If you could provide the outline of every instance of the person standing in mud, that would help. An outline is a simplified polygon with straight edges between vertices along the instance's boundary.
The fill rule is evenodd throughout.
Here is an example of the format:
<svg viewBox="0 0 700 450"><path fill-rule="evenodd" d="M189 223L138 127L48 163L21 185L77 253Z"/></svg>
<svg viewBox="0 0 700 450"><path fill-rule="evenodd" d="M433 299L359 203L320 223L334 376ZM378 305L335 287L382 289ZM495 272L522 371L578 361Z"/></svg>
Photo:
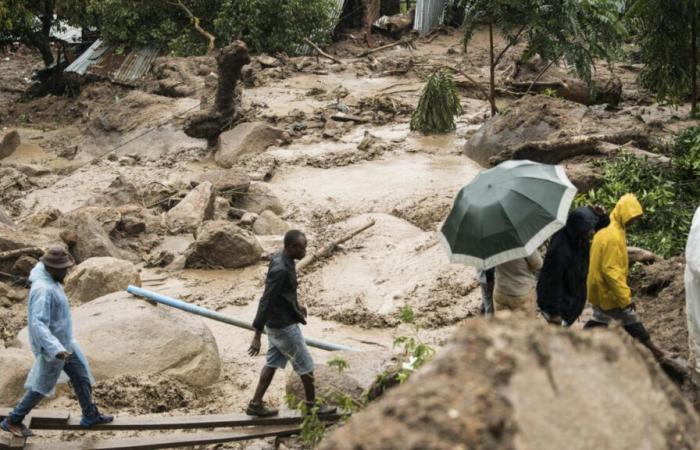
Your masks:
<svg viewBox="0 0 700 450"><path fill-rule="evenodd" d="M537 284L537 302L539 311L545 319L550 323L567 327L571 326L581 314L586 304L586 286L588 271L591 239L594 233L610 225L610 219L600 205L580 207L569 215L565 227L554 235L548 248Z"/></svg>
<svg viewBox="0 0 700 450"><path fill-rule="evenodd" d="M631 299L631 290L627 282L629 265L627 249L626 231L643 216L643 208L634 194L627 194L621 197L610 215L610 225L596 233L591 246L589 270L587 281L587 295L593 309L592 317L583 328L607 327L612 320L621 322L626 332L647 347L658 361L662 362L670 357L653 343L648 332L637 315L635 306Z"/></svg>
<svg viewBox="0 0 700 450"><path fill-rule="evenodd" d="M31 347L36 359L25 384L26 394L5 419L0 424L0 428L19 437L28 437L33 435L30 429L23 424L23 420L42 399L53 392L62 371L66 373L82 409L81 427L88 428L97 425L111 422L114 417L99 412L92 400L92 385L93 381L88 364L73 336L71 315L68 300L61 286L69 268L74 264L66 250L61 246L52 246L42 257L37 265L32 269L29 279L31 286L29 297L28 329Z"/></svg>
<svg viewBox="0 0 700 450"><path fill-rule="evenodd" d="M542 267L543 262L539 251L535 250L530 256L509 261L495 267L495 279L493 295L493 300L496 311L501 310L523 311L534 314L536 309L536 274Z"/></svg>
<svg viewBox="0 0 700 450"><path fill-rule="evenodd" d="M265 406L262 399L271 383L277 369L284 369L289 360L301 379L304 388L306 410L310 411L316 402L314 379L314 364L298 324L306 324L307 309L298 303L295 261L305 257L307 242L305 235L300 230L289 230L284 237L284 249L273 256L267 274L264 292L260 300L256 316L253 323L255 334L248 352L252 356L258 355L261 348L261 336L264 329L268 337L268 349L265 364L261 372L254 396L247 406L246 413L252 416L265 417L277 415L278 411ZM318 409L317 414L333 414L337 408L323 406Z"/></svg>

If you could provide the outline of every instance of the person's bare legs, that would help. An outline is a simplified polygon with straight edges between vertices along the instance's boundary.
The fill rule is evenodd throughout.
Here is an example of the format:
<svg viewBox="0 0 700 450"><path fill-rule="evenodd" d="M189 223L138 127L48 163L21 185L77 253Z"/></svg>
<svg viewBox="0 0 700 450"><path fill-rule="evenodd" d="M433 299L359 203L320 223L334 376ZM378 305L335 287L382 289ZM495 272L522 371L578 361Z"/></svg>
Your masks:
<svg viewBox="0 0 700 450"><path fill-rule="evenodd" d="M314 377L313 372L307 373L309 374L300 375L301 380L305 391L306 402L309 406L315 404L315 392Z"/></svg>
<svg viewBox="0 0 700 450"><path fill-rule="evenodd" d="M266 366L265 365L261 371L257 387L256 388L254 396L251 403L257 404L261 404L264 396L272 381L276 371L276 369Z"/></svg>

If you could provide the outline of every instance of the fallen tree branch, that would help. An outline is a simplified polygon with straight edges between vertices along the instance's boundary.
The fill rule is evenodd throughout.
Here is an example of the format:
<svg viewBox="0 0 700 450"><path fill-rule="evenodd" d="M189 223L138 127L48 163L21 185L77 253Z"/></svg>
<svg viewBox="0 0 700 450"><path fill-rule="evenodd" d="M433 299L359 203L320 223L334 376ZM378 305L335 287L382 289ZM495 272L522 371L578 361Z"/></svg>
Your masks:
<svg viewBox="0 0 700 450"><path fill-rule="evenodd" d="M487 101L490 97L489 94L486 90L482 85L467 74L461 69L455 67L449 66L443 66L461 75L466 79L480 91L484 97Z"/></svg>
<svg viewBox="0 0 700 450"><path fill-rule="evenodd" d="M638 247L628 246L627 249L629 261L630 265L638 262L646 264L649 263L653 263L660 260L661 258L652 252Z"/></svg>
<svg viewBox="0 0 700 450"><path fill-rule="evenodd" d="M553 60L549 62L550 63L540 71L530 85L525 93L526 95L530 93L532 89L535 85L551 66L554 64L555 60Z"/></svg>
<svg viewBox="0 0 700 450"><path fill-rule="evenodd" d="M208 32L203 28L201 26L200 22L200 18L193 15L189 8L181 0L177 0L169 3L175 6L177 6L185 12L189 18L193 26L198 33L205 37L208 41L208 53L212 53L215 49L215 36Z"/></svg>
<svg viewBox="0 0 700 450"><path fill-rule="evenodd" d="M393 43L387 44L373 49L367 50L359 54L358 57L364 57L377 52L390 48L401 45L406 45L411 46L415 38L411 38L409 39L402 39Z"/></svg>
<svg viewBox="0 0 700 450"><path fill-rule="evenodd" d="M0 252L0 260L12 258L29 254L33 254L34 255L39 256L43 255L44 251L41 247L26 247L22 248Z"/></svg>
<svg viewBox="0 0 700 450"><path fill-rule="evenodd" d="M349 240L355 236L373 226L376 222L373 218L368 223L363 226L340 237L311 255L307 256L297 264L296 268L299 272L317 260L323 258L330 256L337 247L339 245Z"/></svg>
<svg viewBox="0 0 700 450"><path fill-rule="evenodd" d="M343 66L343 62L337 58L327 53L322 50L314 43L307 38L304 38L304 42L306 43L312 47L316 50L318 54L339 64Z"/></svg>

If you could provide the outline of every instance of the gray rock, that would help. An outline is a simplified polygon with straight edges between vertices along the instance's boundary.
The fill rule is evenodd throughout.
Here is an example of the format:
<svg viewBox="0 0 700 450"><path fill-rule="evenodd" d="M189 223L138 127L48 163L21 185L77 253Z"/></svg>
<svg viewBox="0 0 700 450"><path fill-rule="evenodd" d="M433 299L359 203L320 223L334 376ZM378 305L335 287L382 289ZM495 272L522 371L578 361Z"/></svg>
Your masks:
<svg viewBox="0 0 700 450"><path fill-rule="evenodd" d="M272 211L266 209L256 220L253 225L253 232L258 235L281 235L290 229L289 225Z"/></svg>
<svg viewBox="0 0 700 450"><path fill-rule="evenodd" d="M0 159L5 158L9 156L21 145L21 141L19 133L15 130L12 130L5 134L5 135L0 143Z"/></svg>
<svg viewBox="0 0 700 450"><path fill-rule="evenodd" d="M166 218L169 229L174 232L193 232L206 220L210 220L214 217L215 203L215 193L211 182L205 181L189 192L183 200L166 213Z"/></svg>
<svg viewBox="0 0 700 450"><path fill-rule="evenodd" d="M243 155L260 154L282 137L282 130L274 128L263 122L251 122L237 125L234 129L222 133L219 137L217 150L215 156L216 163L225 168L229 168L236 164Z"/></svg>
<svg viewBox="0 0 700 450"><path fill-rule="evenodd" d="M138 270L131 262L111 257L94 257L86 260L71 270L65 281L65 291L71 301L79 303L85 303L102 296L115 292L124 291L130 285L140 286L141 282Z"/></svg>
<svg viewBox="0 0 700 450"><path fill-rule="evenodd" d="M34 361L32 354L28 351L16 348L0 349L0 367L3 367L0 371L0 404L5 405L11 405L18 401L24 393L24 383Z"/></svg>
<svg viewBox="0 0 700 450"><path fill-rule="evenodd" d="M252 183L249 188L247 193L242 197L234 199L233 206L256 214L260 214L266 210L269 210L280 216L284 213L284 207L279 199L265 183Z"/></svg>
<svg viewBox="0 0 700 450"><path fill-rule="evenodd" d="M245 193L248 189L251 181L249 176L242 170L235 168L227 169L210 170L199 175L196 180L199 184L207 181L211 183L219 195L226 193L229 197L234 194L241 195Z"/></svg>
<svg viewBox="0 0 700 450"><path fill-rule="evenodd" d="M191 244L187 251L186 267L211 267L238 268L247 266L258 262L262 254L262 248L254 235L250 232L241 228L230 222L224 221L207 221L197 230L196 241Z"/></svg>

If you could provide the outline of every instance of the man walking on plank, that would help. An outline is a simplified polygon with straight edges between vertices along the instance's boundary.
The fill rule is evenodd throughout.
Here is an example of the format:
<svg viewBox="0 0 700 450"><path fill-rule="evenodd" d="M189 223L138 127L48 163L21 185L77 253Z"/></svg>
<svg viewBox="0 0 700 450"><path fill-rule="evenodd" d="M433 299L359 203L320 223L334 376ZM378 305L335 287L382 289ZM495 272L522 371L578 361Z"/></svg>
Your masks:
<svg viewBox="0 0 700 450"><path fill-rule="evenodd" d="M99 413L92 400L92 378L88 364L73 336L71 315L68 300L62 287L68 268L73 265L72 259L62 246L54 246L48 250L32 270L29 279L31 283L28 306L28 326L31 348L36 358L34 365L29 374L25 386L27 392L7 418L0 422L0 428L20 437L28 437L33 435L30 429L23 424L24 417L46 396L52 394L62 371L66 373L81 407L83 416L79 425L85 428L111 422L114 417Z"/></svg>
<svg viewBox="0 0 700 450"><path fill-rule="evenodd" d="M295 261L305 257L307 241L305 236L300 230L289 230L284 237L284 249L273 256L268 269L264 292L261 298L253 325L256 331L248 352L252 356L258 355L261 347L261 336L264 328L268 338L268 348L265 365L262 370L255 393L246 410L247 415L262 417L275 416L279 411L265 407L263 397L271 382L277 369L285 369L288 360L300 376L305 390L306 410L310 411L316 400L313 371L314 364L298 323L306 324L307 309L298 303ZM337 408L324 406L319 408L317 414L333 414Z"/></svg>

